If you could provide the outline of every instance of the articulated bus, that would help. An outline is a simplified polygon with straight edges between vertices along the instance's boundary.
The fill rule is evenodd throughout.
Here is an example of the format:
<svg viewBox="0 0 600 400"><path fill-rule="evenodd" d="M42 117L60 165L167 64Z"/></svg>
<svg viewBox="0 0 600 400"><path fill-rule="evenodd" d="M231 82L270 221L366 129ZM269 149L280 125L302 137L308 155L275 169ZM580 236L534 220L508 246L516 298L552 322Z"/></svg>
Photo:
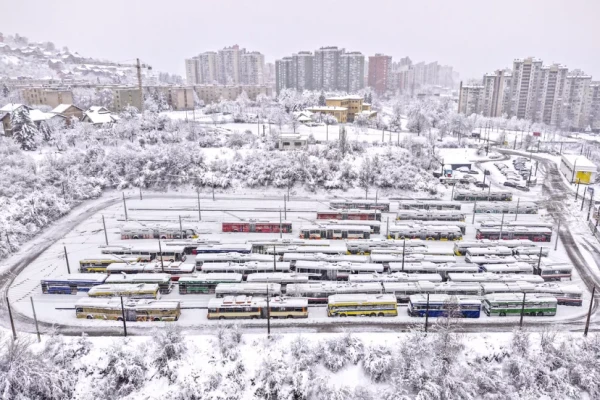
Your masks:
<svg viewBox="0 0 600 400"><path fill-rule="evenodd" d="M102 255L88 257L80 260L79 263L79 271L82 273L106 273L108 266L114 263L136 263L140 261L140 257L134 256L120 256L109 254L100 254Z"/></svg>
<svg viewBox="0 0 600 400"><path fill-rule="evenodd" d="M504 227L511 226L527 227L540 228L546 228L553 229L553 223L540 221L503 221L505 222L494 220L488 220L486 221L479 221L480 227L500 227L502 224Z"/></svg>
<svg viewBox="0 0 600 400"><path fill-rule="evenodd" d="M146 225L136 222L128 222L123 225L120 230L121 234L121 240L134 239L185 239L183 238L192 239L198 237L198 232L194 228L187 226L180 227L178 224L166 225L162 226L156 225Z"/></svg>
<svg viewBox="0 0 600 400"><path fill-rule="evenodd" d="M343 229L350 229L348 228L356 226L360 229L365 226L369 226L371 234L381 234L381 222L376 220L320 220L316 222L320 225L321 223L326 226L328 230L340 226L344 227ZM353 239L350 236L349 239ZM335 235L335 233L332 234Z"/></svg>
<svg viewBox="0 0 600 400"><path fill-rule="evenodd" d="M248 254L252 252L252 245L247 243L245 244L222 244L210 244L198 246L192 251L192 254L208 254L229 253L233 253Z"/></svg>
<svg viewBox="0 0 600 400"><path fill-rule="evenodd" d="M309 283L309 276L304 274L288 273L276 272L274 273L258 273L249 275L246 282L259 283L277 283L284 287L284 285L300 283Z"/></svg>
<svg viewBox="0 0 600 400"><path fill-rule="evenodd" d="M139 273L141 274L136 274L126 275L128 274L118 275L113 274L107 277L105 281L106 284L138 284L142 283L151 284L158 284L161 294L169 294L173 288L173 286L170 275L165 273Z"/></svg>
<svg viewBox="0 0 600 400"><path fill-rule="evenodd" d="M383 212L389 212L390 208L390 201L360 200L336 200L334 201L330 201L329 206L333 209L348 209L375 210L379 210Z"/></svg>
<svg viewBox="0 0 600 400"><path fill-rule="evenodd" d="M334 263L344 262L359 263L368 263L370 259L368 256L358 255L340 255L317 253L285 253L282 258L282 260L291 263L292 267L299 261L314 261Z"/></svg>
<svg viewBox="0 0 600 400"><path fill-rule="evenodd" d="M371 227L367 225L310 225L308 226L304 226L300 228L300 238L317 240L324 239L331 239L335 240L346 239L370 239Z"/></svg>
<svg viewBox="0 0 600 400"><path fill-rule="evenodd" d="M519 201L518 203L512 202L489 202L477 202L474 208L474 213L479 214L538 214L538 204L531 202L525 202Z"/></svg>
<svg viewBox="0 0 600 400"><path fill-rule="evenodd" d="M463 204L456 202L450 201L430 200L400 200L399 203L399 209L402 210L455 210L460 211Z"/></svg>
<svg viewBox="0 0 600 400"><path fill-rule="evenodd" d="M463 273L448 273L448 281L459 282L481 282L479 283L488 282L517 282L519 281L537 284L545 282L543 278L537 275L519 274L497 274L485 272L475 274Z"/></svg>
<svg viewBox="0 0 600 400"><path fill-rule="evenodd" d="M358 240L345 241L348 254L370 254L374 249L378 249L382 250L387 249L401 249L404 247L421 247L425 246L426 241L416 240L408 240L405 242L400 242L388 239L376 239Z"/></svg>
<svg viewBox="0 0 600 400"><path fill-rule="evenodd" d="M265 251L266 254L273 254L282 255L286 253L312 253L331 254L336 255L343 254L347 254L346 246L327 247L319 246L290 246L286 247L282 247L268 248Z"/></svg>
<svg viewBox="0 0 600 400"><path fill-rule="evenodd" d="M383 289L381 283L359 283L337 282L324 281L322 282L313 282L305 284L289 284L286 288L286 296L307 298L309 304L327 303L329 296L337 294L381 294Z"/></svg>
<svg viewBox="0 0 600 400"><path fill-rule="evenodd" d="M509 264L514 263L517 261L514 256L510 255L510 256L486 255L472 255L467 253L465 260L467 263L471 263L479 265L488 264Z"/></svg>
<svg viewBox="0 0 600 400"><path fill-rule="evenodd" d="M509 191L499 190L477 191L465 190L458 189L454 191L454 200L459 201L512 201L513 194Z"/></svg>
<svg viewBox="0 0 600 400"><path fill-rule="evenodd" d="M350 275L347 282L354 283L362 283L385 282L414 282L419 281L438 282L442 282L441 276L437 273L417 273L394 272L389 274L364 274Z"/></svg>
<svg viewBox="0 0 600 400"><path fill-rule="evenodd" d="M242 283L242 275L238 273L204 273L202 274L194 275L180 278L178 283L179 289L179 294L210 294L215 293L216 285L223 283Z"/></svg>
<svg viewBox="0 0 600 400"><path fill-rule="evenodd" d="M533 274L534 270L530 264L521 262L517 262L510 264L486 264L480 265L480 272L487 272L497 274Z"/></svg>
<svg viewBox="0 0 600 400"><path fill-rule="evenodd" d="M381 221L381 211L374 209L365 210L357 209L345 209L341 210L337 210L317 211L317 220L359 220L363 221L368 220L377 221Z"/></svg>
<svg viewBox="0 0 600 400"><path fill-rule="evenodd" d="M488 228L476 228L476 239L486 239L497 240L501 239L505 240L520 239L527 239L536 242L551 242L552 230L548 228L537 228L527 227L512 226L508 227L504 227L501 231L500 227Z"/></svg>
<svg viewBox="0 0 600 400"><path fill-rule="evenodd" d="M459 296L444 294L418 294L410 296L407 312L411 317L423 317L427 315L430 317L452 317L479 318L481 310L481 299L477 296Z"/></svg>
<svg viewBox="0 0 600 400"><path fill-rule="evenodd" d="M537 244L532 241L528 239L498 240L480 239L482 240L466 240L454 243L454 251L455 255L460 256L466 255L467 250L471 248L484 248L500 246L507 247L512 249L517 248L537 248L539 253L539 248Z"/></svg>
<svg viewBox="0 0 600 400"><path fill-rule="evenodd" d="M557 307L558 302L556 298L551 296L528 293L496 293L484 296L483 303L484 312L489 316L509 316L507 315L520 316L523 311L523 315L536 316L552 316L556 315Z"/></svg>
<svg viewBox="0 0 600 400"><path fill-rule="evenodd" d="M144 245L110 246L101 246L101 254L108 254L123 257L137 257L139 261L149 262L155 260L160 261L161 259L164 261L186 261L186 246L165 246L164 248L158 244L142 244Z"/></svg>
<svg viewBox="0 0 600 400"><path fill-rule="evenodd" d="M324 240L315 241L300 239L295 239L281 238L283 239L263 240L251 240L246 243L251 244L251 251L254 253L258 253L263 254L269 249L280 247L291 247L289 246L301 247L308 246L313 247L317 246L322 247L327 247L330 245L330 241Z"/></svg>
<svg viewBox="0 0 600 400"><path fill-rule="evenodd" d="M106 279L106 275L93 273L74 273L76 274L65 275L54 278L46 278L41 280L41 286L43 294L76 294L79 292L87 292L93 287L103 284Z"/></svg>
<svg viewBox="0 0 600 400"><path fill-rule="evenodd" d="M513 256L513 250L505 246L495 246L493 247L479 247L467 248L466 255L467 257L488 256Z"/></svg>
<svg viewBox="0 0 600 400"><path fill-rule="evenodd" d="M271 260L271 262L258 262L236 263L208 263L203 265L201 272L203 274L215 273L226 274L241 274L245 281L250 275L257 273L263 273L276 272L289 273L291 270L290 263L278 261L274 264Z"/></svg>
<svg viewBox="0 0 600 400"><path fill-rule="evenodd" d="M410 281L406 282L382 282L384 293L395 295L397 303L407 303L411 295L422 293L433 293L436 285L432 282L428 281Z"/></svg>
<svg viewBox="0 0 600 400"><path fill-rule="evenodd" d="M230 296L238 296L240 295L264 297L269 296L281 296L281 285L277 283L254 283L242 282L240 283L221 283L216 286L215 291L216 297L219 298Z"/></svg>
<svg viewBox="0 0 600 400"><path fill-rule="evenodd" d="M395 220L395 226L400 226L404 225L413 226L418 227L416 226L431 227L439 227L454 226L460 228L462 234L465 234L467 225L465 222L455 221L448 221L426 220L421 221L409 220Z"/></svg>
<svg viewBox="0 0 600 400"><path fill-rule="evenodd" d="M114 274L121 274L158 273L168 273L173 281L177 281L183 276L187 276L193 274L196 269L195 265L190 263L186 264L178 261L174 262L166 262L139 263L128 264L126 263L113 263L107 267L107 272L109 275Z"/></svg>
<svg viewBox="0 0 600 400"><path fill-rule="evenodd" d="M448 263L452 263L456 261L454 256L441 256L435 255L413 254L405 254L404 256L401 254L371 254L371 262L384 265L385 268L388 269L392 263L402 263L403 259L405 263L427 262L437 264Z"/></svg>
<svg viewBox="0 0 600 400"><path fill-rule="evenodd" d="M456 226L438 226L408 225L397 225L389 228L389 239L411 239L432 240L449 241L462 240L463 234L460 228Z"/></svg>
<svg viewBox="0 0 600 400"><path fill-rule="evenodd" d="M420 262L405 262L404 263L398 262L391 262L387 264L387 268L391 273L398 272L402 272L420 274L437 273L437 267L438 267L435 263L426 261Z"/></svg>
<svg viewBox="0 0 600 400"><path fill-rule="evenodd" d="M177 321L181 314L180 304L179 301L165 300L133 300L129 299L123 303L123 311L120 298L103 299L101 298L82 298L76 302L75 306L77 318L112 320L123 321L123 312L127 321Z"/></svg>
<svg viewBox="0 0 600 400"><path fill-rule="evenodd" d="M293 298L270 297L268 303L266 299L243 296L229 296L222 298L217 298L209 300L207 319L237 319L282 318L308 318L308 301L305 299Z"/></svg>
<svg viewBox="0 0 600 400"><path fill-rule="evenodd" d="M397 220L408 220L431 221L459 221L464 222L466 218L466 215L460 211L456 210L402 210L402 209L397 212L396 217Z"/></svg>
<svg viewBox="0 0 600 400"><path fill-rule="evenodd" d="M328 308L327 312L329 317L364 316L379 317L390 316L398 316L397 307L397 303L396 296L389 294L380 294L376 295L362 294L337 294L328 297Z"/></svg>
<svg viewBox="0 0 600 400"><path fill-rule="evenodd" d="M377 248L372 250L371 255L380 254L393 254L418 255L420 254L426 256L450 256L454 257L454 252L450 249L437 247L415 246L416 247L396 248L383 248L381 249Z"/></svg>
<svg viewBox="0 0 600 400"><path fill-rule="evenodd" d="M283 233L292 233L292 223L289 221L265 221L251 220L248 221L222 222L222 232L230 232L237 233L241 232L246 233L279 233L280 231Z"/></svg>
<svg viewBox="0 0 600 400"><path fill-rule="evenodd" d="M348 277L355 274L362 274L383 273L384 268L381 264L343 262L331 263L320 261L296 261L292 268L297 273L302 274L306 274L310 280L348 280Z"/></svg>
<svg viewBox="0 0 600 400"><path fill-rule="evenodd" d="M265 254L257 254L253 253L249 254L233 253L204 253L200 254L197 254L195 260L195 265L197 269L202 269L206 264L213 263L246 263L250 262L269 263L273 263L273 256Z"/></svg>
<svg viewBox="0 0 600 400"><path fill-rule="evenodd" d="M88 291L88 297L126 297L134 299L160 299L159 286L156 284L148 284L142 283L140 284L106 284L95 286Z"/></svg>

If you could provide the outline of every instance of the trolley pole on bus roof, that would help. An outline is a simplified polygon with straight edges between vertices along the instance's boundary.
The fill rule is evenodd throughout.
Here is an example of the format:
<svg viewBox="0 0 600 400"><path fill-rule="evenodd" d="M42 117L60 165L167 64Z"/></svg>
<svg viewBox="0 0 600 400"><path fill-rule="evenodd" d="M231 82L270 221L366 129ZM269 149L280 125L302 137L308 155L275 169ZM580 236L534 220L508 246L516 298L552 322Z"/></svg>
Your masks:
<svg viewBox="0 0 600 400"><path fill-rule="evenodd" d="M123 201L125 217L125 220L128 221L128 218L127 209L125 196L123 191L122 193Z"/></svg>
<svg viewBox="0 0 600 400"><path fill-rule="evenodd" d="M503 211L502 213L501 224L500 228L499 239L500 241L502 238L503 229L504 217L505 213Z"/></svg>
<svg viewBox="0 0 600 400"><path fill-rule="evenodd" d="M106 227L104 215L102 215L103 229L104 229L105 241L105 242L108 247L108 240Z"/></svg>
<svg viewBox="0 0 600 400"><path fill-rule="evenodd" d="M401 269L403 273L404 271L405 255L405 246L406 240L404 237L403 244L402 261L402 265Z"/></svg>
<svg viewBox="0 0 600 400"><path fill-rule="evenodd" d="M38 323L35 309L33 299L33 297L30 297L31 304L35 323L36 330L38 342L41 342L41 340Z"/></svg>
<svg viewBox="0 0 600 400"><path fill-rule="evenodd" d="M592 309L594 301L595 289L595 285L592 290L592 291L589 308L586 320L586 323L584 331L584 337L587 337Z"/></svg>
<svg viewBox="0 0 600 400"><path fill-rule="evenodd" d="M519 325L520 329L522 329L524 312L526 297L526 292L523 292L523 298L521 307L520 320Z"/></svg>
<svg viewBox="0 0 600 400"><path fill-rule="evenodd" d="M66 246L63 246L67 269L69 275L71 274L70 269L70 268Z"/></svg>
<svg viewBox="0 0 600 400"><path fill-rule="evenodd" d="M517 203L515 215L515 221L517 221L519 209L520 198L518 198L517 201Z"/></svg>
<svg viewBox="0 0 600 400"><path fill-rule="evenodd" d="M556 238L555 242L554 251L558 250L557 249L558 242L560 230L561 221L559 218L558 223L558 225L556 233Z"/></svg>
<svg viewBox="0 0 600 400"><path fill-rule="evenodd" d="M472 219L472 223L473 225L475 221L475 217L476 211L477 201L475 200L474 204L473 213Z"/></svg>
<svg viewBox="0 0 600 400"><path fill-rule="evenodd" d="M158 238L159 250L159 254L161 265L162 272L164 273L164 263L163 259L161 243L160 236L160 230L159 232Z"/></svg>
<svg viewBox="0 0 600 400"><path fill-rule="evenodd" d="M201 211L200 194L200 190L198 187L197 193L198 209L199 221L201 221Z"/></svg>
<svg viewBox="0 0 600 400"><path fill-rule="evenodd" d="M8 293L5 297L5 300L6 302L10 320L13 337L13 341L17 339L17 335L15 327L11 309L8 297Z"/></svg>
<svg viewBox="0 0 600 400"><path fill-rule="evenodd" d="M123 297L121 295L120 297L121 305L122 317L124 333L124 336L127 337L127 331L125 314L124 309Z"/></svg>
<svg viewBox="0 0 600 400"><path fill-rule="evenodd" d="M427 298L425 316L425 333L429 332L428 331L428 319L429 315L430 299L430 295L431 294L427 293Z"/></svg>

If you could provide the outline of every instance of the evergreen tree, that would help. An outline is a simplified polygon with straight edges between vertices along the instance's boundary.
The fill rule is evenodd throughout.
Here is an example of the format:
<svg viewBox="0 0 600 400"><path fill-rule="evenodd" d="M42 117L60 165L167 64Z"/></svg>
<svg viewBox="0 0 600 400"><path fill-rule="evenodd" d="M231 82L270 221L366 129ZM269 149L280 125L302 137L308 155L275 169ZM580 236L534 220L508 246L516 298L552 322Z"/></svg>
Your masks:
<svg viewBox="0 0 600 400"><path fill-rule="evenodd" d="M2 96L6 98L9 96L10 92L9 88L8 88L5 83L2 88Z"/></svg>
<svg viewBox="0 0 600 400"><path fill-rule="evenodd" d="M326 100L324 92L322 91L319 97L318 101L318 105L321 106L325 106L326 104Z"/></svg>
<svg viewBox="0 0 600 400"><path fill-rule="evenodd" d="M13 138L20 145L22 150L34 150L36 147L35 139L39 132L35 124L31 119L28 109L24 107L20 107L11 114L11 122Z"/></svg>

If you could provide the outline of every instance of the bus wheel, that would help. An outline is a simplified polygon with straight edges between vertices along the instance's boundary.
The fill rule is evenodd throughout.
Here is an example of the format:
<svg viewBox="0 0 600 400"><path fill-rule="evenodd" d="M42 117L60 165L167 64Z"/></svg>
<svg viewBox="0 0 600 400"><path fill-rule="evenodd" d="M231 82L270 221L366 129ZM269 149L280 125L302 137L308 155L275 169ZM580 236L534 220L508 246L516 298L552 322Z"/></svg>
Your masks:
<svg viewBox="0 0 600 400"><path fill-rule="evenodd" d="M155 321L160 321L160 318L156 317L152 320Z"/></svg>
<svg viewBox="0 0 600 400"><path fill-rule="evenodd" d="M252 315L250 319L257 319L259 318L255 315L253 315L253 317Z"/></svg>
<svg viewBox="0 0 600 400"><path fill-rule="evenodd" d="M376 313L372 313L368 316L372 317L376 317Z"/></svg>
<svg viewBox="0 0 600 400"><path fill-rule="evenodd" d="M347 315L343 313L338 315L341 317L346 317Z"/></svg>
<svg viewBox="0 0 600 400"><path fill-rule="evenodd" d="M292 315L288 315L287 318L287 319L291 319L294 317Z"/></svg>
<svg viewBox="0 0 600 400"><path fill-rule="evenodd" d="M117 320L118 321L123 321L123 318L122 317L118 317Z"/></svg>
<svg viewBox="0 0 600 400"><path fill-rule="evenodd" d="M220 317L217 319L222 320L226 317L222 316L218 316Z"/></svg>
<svg viewBox="0 0 600 400"><path fill-rule="evenodd" d="M379 317L384 317L384 313L381 312L376 315Z"/></svg>
<svg viewBox="0 0 600 400"><path fill-rule="evenodd" d="M500 311L499 316L506 316L506 312L501 312Z"/></svg>
<svg viewBox="0 0 600 400"><path fill-rule="evenodd" d="M90 315L89 315L85 318L89 319L93 319L94 318Z"/></svg>
<svg viewBox="0 0 600 400"><path fill-rule="evenodd" d="M544 316L544 312L539 312L538 311L537 316Z"/></svg>

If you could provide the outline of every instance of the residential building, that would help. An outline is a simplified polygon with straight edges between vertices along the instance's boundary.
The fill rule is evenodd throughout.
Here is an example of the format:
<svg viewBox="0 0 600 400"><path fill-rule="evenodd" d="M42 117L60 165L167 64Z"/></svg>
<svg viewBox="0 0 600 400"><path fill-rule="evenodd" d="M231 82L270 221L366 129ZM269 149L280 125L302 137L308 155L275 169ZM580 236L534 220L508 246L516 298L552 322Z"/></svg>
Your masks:
<svg viewBox="0 0 600 400"><path fill-rule="evenodd" d="M194 84L213 84L217 82L217 53L212 51L208 51L200 54L197 59L198 59L198 75L199 81ZM188 81L188 85L190 84Z"/></svg>
<svg viewBox="0 0 600 400"><path fill-rule="evenodd" d="M322 47L314 52L313 77L313 85L315 90L320 90L331 91L338 90L338 79L340 60L341 55L344 53L344 49L339 49L334 46L330 47Z"/></svg>
<svg viewBox="0 0 600 400"><path fill-rule="evenodd" d="M187 87L179 86L155 86L151 87L147 87L148 91L156 91L162 93L163 96L172 110L177 111L190 110L194 108L194 88L191 86Z"/></svg>
<svg viewBox="0 0 600 400"><path fill-rule="evenodd" d="M10 103L0 108L0 120L2 124L4 135L9 136L7 135L12 135L12 131L11 118L12 113L22 108L26 108L31 112L32 108L26 105L14 103Z"/></svg>
<svg viewBox="0 0 600 400"><path fill-rule="evenodd" d="M517 59L513 61L511 96L511 111L508 115L515 116L520 119L525 119L534 120L537 114L537 108L539 104L537 100L539 89L540 91L542 60L530 57L523 59Z"/></svg>
<svg viewBox="0 0 600 400"><path fill-rule="evenodd" d="M364 87L364 67L365 59L363 54L359 52L349 52L347 53L341 53L339 57L338 64L337 90L341 90L350 93L356 92Z"/></svg>
<svg viewBox="0 0 600 400"><path fill-rule="evenodd" d="M186 79L187 84L190 85L199 84L201 80L200 81L199 61L198 57L194 57L190 59L185 59Z"/></svg>
<svg viewBox="0 0 600 400"><path fill-rule="evenodd" d="M306 109L313 113L319 113L326 114L334 116L339 123L344 123L348 122L348 107L328 106L317 106L308 108Z"/></svg>
<svg viewBox="0 0 600 400"><path fill-rule="evenodd" d="M217 80L220 84L229 85L236 85L241 83L240 77L241 61L241 55L245 53L245 49L241 49L237 44L220 50L219 49L216 63L217 71Z"/></svg>
<svg viewBox="0 0 600 400"><path fill-rule="evenodd" d="M117 112L121 112L128 106L132 106L140 110L142 109L142 97L139 88L131 87L116 87L112 88L113 94L113 111Z"/></svg>
<svg viewBox="0 0 600 400"><path fill-rule="evenodd" d="M375 93L382 94L388 90L388 82L390 75L392 64L392 57L381 54L379 53L369 57L368 66L368 86L374 89Z"/></svg>
<svg viewBox="0 0 600 400"><path fill-rule="evenodd" d="M265 85L197 85L193 87L200 100L201 100L206 104L219 102L221 99L226 100L235 100L243 92L245 92L250 100L255 101L258 95L262 94L269 97L272 97L272 87Z"/></svg>
<svg viewBox="0 0 600 400"><path fill-rule="evenodd" d="M534 120L537 122L542 122L549 125L557 125L562 110L562 98L568 72L568 68L558 64L554 64L550 66L543 66L541 69L541 83L537 98L538 104L536 108L537 114Z"/></svg>
<svg viewBox="0 0 600 400"><path fill-rule="evenodd" d="M313 73L314 55L309 51L303 51L292 55L292 84L295 89L299 91L309 90L313 90Z"/></svg>
<svg viewBox="0 0 600 400"><path fill-rule="evenodd" d="M294 78L295 76L293 68L293 57L285 57L280 60L276 60L275 65L275 83L276 93L279 94L283 89L290 88L295 88L295 83Z"/></svg>
<svg viewBox="0 0 600 400"><path fill-rule="evenodd" d="M480 113L483 105L483 99L484 89L485 89L483 85L461 85L459 99L458 112L468 115Z"/></svg>
<svg viewBox="0 0 600 400"><path fill-rule="evenodd" d="M264 55L255 51L253 52L248 52L241 54L240 73L241 71L240 81L242 84L249 85L261 85L265 83L264 76L265 62Z"/></svg>
<svg viewBox="0 0 600 400"><path fill-rule="evenodd" d="M62 115L66 118L68 123L75 118L80 121L82 120L83 116L83 110L80 108L72 104L61 104L49 112L56 114Z"/></svg>
<svg viewBox="0 0 600 400"><path fill-rule="evenodd" d="M370 105L363 107L363 102L364 100L362 96L354 95L346 95L348 96L331 97L326 99L326 106L330 107L339 108L346 108L346 121L353 122L355 115L363 111L370 111ZM313 109L308 109L311 111Z"/></svg>
<svg viewBox="0 0 600 400"><path fill-rule="evenodd" d="M85 112L82 121L83 122L91 123L93 125L99 126L104 124L108 124L115 123L119 120L118 116L117 116L112 113L106 108L97 106L93 106Z"/></svg>
<svg viewBox="0 0 600 400"><path fill-rule="evenodd" d="M274 63L266 62L265 65L264 79L265 81L264 83L268 85L273 86L275 85L276 76L275 69L275 65Z"/></svg>
<svg viewBox="0 0 600 400"><path fill-rule="evenodd" d="M21 89L21 95L24 102L30 105L47 105L53 108L61 104L67 103L72 104L73 102L73 95L71 90L37 87L32 87L30 88L25 88Z"/></svg>
<svg viewBox="0 0 600 400"><path fill-rule="evenodd" d="M586 128L589 127L592 131L596 132L600 132L600 82L591 82L589 86L587 102L588 102L587 109L589 113L588 116L588 120L586 124Z"/></svg>
<svg viewBox="0 0 600 400"><path fill-rule="evenodd" d="M498 117L502 116L504 101L505 97L505 93L509 88L506 83L505 75L505 71L499 70L492 74L485 74L483 78L483 90L482 97L481 112L484 116L491 117ZM464 94L468 94L466 90Z"/></svg>
<svg viewBox="0 0 600 400"><path fill-rule="evenodd" d="M561 127L572 130L582 130L586 128L589 121L589 108L590 104L587 98L592 78L579 70L574 70L569 73L566 78L563 95L563 106L560 124Z"/></svg>

